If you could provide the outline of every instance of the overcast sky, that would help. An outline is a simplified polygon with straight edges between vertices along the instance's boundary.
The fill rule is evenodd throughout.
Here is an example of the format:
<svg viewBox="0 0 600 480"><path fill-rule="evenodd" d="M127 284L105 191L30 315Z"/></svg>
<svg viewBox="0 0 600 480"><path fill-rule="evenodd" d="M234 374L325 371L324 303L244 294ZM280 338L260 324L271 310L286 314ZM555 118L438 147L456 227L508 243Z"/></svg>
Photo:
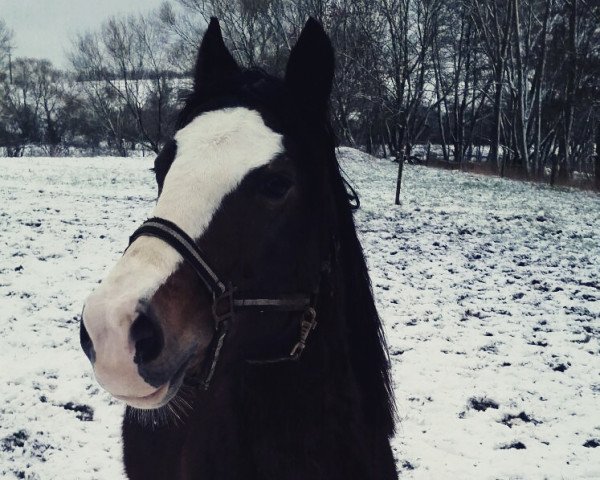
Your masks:
<svg viewBox="0 0 600 480"><path fill-rule="evenodd" d="M115 14L126 13L145 12L159 6L163 0L0 0L0 16L14 32L15 56L21 56L41 58L47 58L60 67L66 67L68 63L66 51L70 48L70 39L74 37L77 32L94 29L99 26L105 18Z"/></svg>

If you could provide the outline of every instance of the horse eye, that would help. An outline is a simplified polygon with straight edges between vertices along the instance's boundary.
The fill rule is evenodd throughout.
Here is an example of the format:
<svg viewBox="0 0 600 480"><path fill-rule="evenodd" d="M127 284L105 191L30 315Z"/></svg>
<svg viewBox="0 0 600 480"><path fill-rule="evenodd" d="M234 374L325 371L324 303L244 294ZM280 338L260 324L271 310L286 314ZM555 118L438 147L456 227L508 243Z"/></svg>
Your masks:
<svg viewBox="0 0 600 480"><path fill-rule="evenodd" d="M292 186L292 181L288 178L280 174L270 174L261 180L259 187L259 193L264 196L272 200L277 200L282 198L285 196Z"/></svg>

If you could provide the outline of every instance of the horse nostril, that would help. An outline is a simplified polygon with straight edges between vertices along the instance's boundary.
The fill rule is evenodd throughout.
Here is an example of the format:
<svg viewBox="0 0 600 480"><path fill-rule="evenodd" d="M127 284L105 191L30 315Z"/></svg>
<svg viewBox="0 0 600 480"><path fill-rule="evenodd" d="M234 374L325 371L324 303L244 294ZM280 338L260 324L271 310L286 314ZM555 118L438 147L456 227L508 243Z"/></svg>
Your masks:
<svg viewBox="0 0 600 480"><path fill-rule="evenodd" d="M95 360L95 353L92 341L86 329L82 318L80 321L80 344L85 354L93 364Z"/></svg>
<svg viewBox="0 0 600 480"><path fill-rule="evenodd" d="M133 323L130 330L130 340L135 343L135 348L134 363L141 364L150 362L158 357L163 349L164 339L159 325L144 313L139 313L137 318Z"/></svg>

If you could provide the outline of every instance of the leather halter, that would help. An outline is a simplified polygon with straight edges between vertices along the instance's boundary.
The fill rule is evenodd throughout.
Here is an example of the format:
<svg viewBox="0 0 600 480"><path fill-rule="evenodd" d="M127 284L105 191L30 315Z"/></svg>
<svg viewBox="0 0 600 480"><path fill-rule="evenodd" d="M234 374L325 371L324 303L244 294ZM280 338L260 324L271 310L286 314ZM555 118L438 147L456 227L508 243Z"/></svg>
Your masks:
<svg viewBox="0 0 600 480"><path fill-rule="evenodd" d="M314 304L316 300L316 292L311 295L299 294L282 296L271 298L251 298L240 296L233 284L222 281L206 259L206 255L189 235L173 222L157 217L145 221L130 237L129 246L140 236L149 236L159 238L176 250L193 269L213 297L212 311L215 327L215 333L209 347L209 352L204 361L199 383L205 390L209 388L230 324L235 318L235 314L239 309L254 308L261 311L272 310L290 312L302 312L299 337L288 355L281 357L264 360L254 360L250 363L275 363L298 360L304 350L308 336L317 325Z"/></svg>

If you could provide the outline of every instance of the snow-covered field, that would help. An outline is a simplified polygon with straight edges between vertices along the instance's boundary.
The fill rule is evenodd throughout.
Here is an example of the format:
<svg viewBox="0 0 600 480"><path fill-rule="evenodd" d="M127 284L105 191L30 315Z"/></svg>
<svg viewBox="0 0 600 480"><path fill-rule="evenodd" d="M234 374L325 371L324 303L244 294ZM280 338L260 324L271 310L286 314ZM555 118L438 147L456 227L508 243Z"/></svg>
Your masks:
<svg viewBox="0 0 600 480"><path fill-rule="evenodd" d="M435 479L558 478L600 478L600 198L593 194L569 190L553 190L540 186L406 165L402 207L392 206L396 165L343 148L343 164L362 196L362 209L356 214L382 316L385 322L393 364L399 422L394 448L402 478ZM120 255L133 228L148 214L156 193L148 159L29 158L0 160L0 479L121 479L119 425L123 407L98 388L79 349L77 318L86 295Z"/></svg>

